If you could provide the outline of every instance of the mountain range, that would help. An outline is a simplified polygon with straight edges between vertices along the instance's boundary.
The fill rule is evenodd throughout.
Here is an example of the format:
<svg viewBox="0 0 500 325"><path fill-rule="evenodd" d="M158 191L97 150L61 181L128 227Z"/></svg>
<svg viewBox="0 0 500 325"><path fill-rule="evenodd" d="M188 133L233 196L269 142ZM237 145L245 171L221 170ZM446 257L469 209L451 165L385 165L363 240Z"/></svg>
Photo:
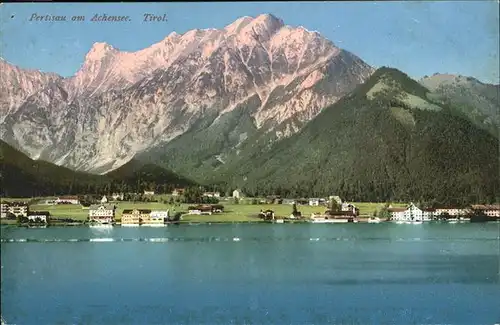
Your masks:
<svg viewBox="0 0 500 325"><path fill-rule="evenodd" d="M466 192L477 200L492 200L497 192L497 182L487 175L498 175L499 85L485 84L473 78L443 74L428 76L417 82L399 71L388 68L375 69L355 55L336 46L317 32L285 25L282 20L268 14L255 17L243 17L222 29L192 30L181 35L172 33L158 43L137 52L121 51L106 43L95 43L74 76L66 78L51 73L22 69L0 59L0 139L34 159L48 161L80 172L109 175L114 170L123 179L122 171L145 169L168 179L183 177L207 184L225 184L229 187L241 187L251 193L285 192L291 195L333 192L360 199L364 196L379 200L411 198L451 200Z"/></svg>
<svg viewBox="0 0 500 325"><path fill-rule="evenodd" d="M122 52L105 43L95 43L86 56L80 69L70 78L22 69L0 60L2 74L0 111L2 116L0 137L4 140L35 158L40 158L78 170L102 174L122 165L140 152L164 145L180 135L200 125L213 124L215 128L230 115L242 111L248 117L252 129L267 132L281 126L276 132L282 137L299 130L300 123L310 120L324 107L333 103L367 78L374 70L356 56L339 48L316 32L284 25L283 21L271 15L261 15L255 18L243 17L222 29L192 30L181 35L172 33L158 43L137 52ZM249 136L243 130L234 136L237 144Z"/></svg>
<svg viewBox="0 0 500 325"><path fill-rule="evenodd" d="M279 193L289 197L312 196L323 196L331 192L353 201L389 202L402 200L444 204L464 204L468 202L497 201L500 187L498 138L483 128L478 127L459 110L432 101L430 91L398 70L389 68L380 68L363 84L334 104L326 108L315 118L294 135L275 144L267 150L247 151L248 155L236 164L225 166L219 170L220 180L228 181L230 185L244 188L252 195L258 193Z"/></svg>

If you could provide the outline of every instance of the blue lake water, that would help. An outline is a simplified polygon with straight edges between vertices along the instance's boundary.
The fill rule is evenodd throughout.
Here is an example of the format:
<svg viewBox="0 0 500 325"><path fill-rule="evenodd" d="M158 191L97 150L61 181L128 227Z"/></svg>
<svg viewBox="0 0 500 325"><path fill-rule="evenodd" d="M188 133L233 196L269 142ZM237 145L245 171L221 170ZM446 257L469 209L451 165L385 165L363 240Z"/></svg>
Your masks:
<svg viewBox="0 0 500 325"><path fill-rule="evenodd" d="M80 227L33 229L1 227L1 314L9 324L325 324L500 324L500 257L499 224L485 224L434 224L412 225L378 224L288 224L276 225L264 224L186 225L161 228L121 228L103 229Z"/></svg>

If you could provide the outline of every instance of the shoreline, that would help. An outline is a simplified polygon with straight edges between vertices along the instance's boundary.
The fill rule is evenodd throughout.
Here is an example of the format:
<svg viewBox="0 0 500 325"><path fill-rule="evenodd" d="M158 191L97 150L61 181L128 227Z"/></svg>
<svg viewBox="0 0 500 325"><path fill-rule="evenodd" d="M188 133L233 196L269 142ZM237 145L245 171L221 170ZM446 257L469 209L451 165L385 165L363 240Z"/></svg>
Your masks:
<svg viewBox="0 0 500 325"><path fill-rule="evenodd" d="M116 223L111 225L94 225L76 222L70 223L39 224L35 225L12 223L6 223L2 221L0 225L4 227L33 228L42 229L40 228L63 227L87 227L91 228L93 227L97 228L101 227L106 228L112 228L116 227L125 228L162 228L170 226L178 226L185 225L189 226L206 225L238 224L304 224L331 225L343 225L350 224L354 225L359 224L382 224L407 225L416 226L426 224L448 224L452 225L461 224L475 224L482 223L480 224L500 223L500 221L492 221L476 222L464 221L458 222L436 221L429 221L417 224L405 223L398 223L391 221L382 221L378 223L371 223L367 221L356 222L320 223L316 223L308 221L287 221L280 223L269 221L214 221L194 222L190 221L170 222L162 224L152 225L148 224L140 225L134 225L136 224L125 226L120 223Z"/></svg>

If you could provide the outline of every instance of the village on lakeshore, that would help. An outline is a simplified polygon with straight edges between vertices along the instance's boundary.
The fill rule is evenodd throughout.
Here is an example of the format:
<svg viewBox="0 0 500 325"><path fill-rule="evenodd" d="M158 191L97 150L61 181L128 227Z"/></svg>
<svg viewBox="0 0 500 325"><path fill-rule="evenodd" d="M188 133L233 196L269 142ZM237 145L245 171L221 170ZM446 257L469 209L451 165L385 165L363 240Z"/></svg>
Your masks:
<svg viewBox="0 0 500 325"><path fill-rule="evenodd" d="M363 203L345 202L338 196L330 196L326 198L308 198L292 199L270 196L263 198L245 197L239 188L223 195L219 192L199 192L191 196L184 188L176 188L168 195L158 195L153 191L145 191L141 193L113 193L112 195L99 197L89 195L77 196L65 196L45 198L33 198L29 200L1 198L1 222L32 226L61 225L78 225L85 224L93 226L109 225L134 226L164 226L169 223L234 222L265 222L274 223L299 222L322 223L371 223L390 222L404 224L417 224L434 221L454 223L459 222L477 222L500 221L500 204L490 205L446 206L426 207L411 203Z"/></svg>

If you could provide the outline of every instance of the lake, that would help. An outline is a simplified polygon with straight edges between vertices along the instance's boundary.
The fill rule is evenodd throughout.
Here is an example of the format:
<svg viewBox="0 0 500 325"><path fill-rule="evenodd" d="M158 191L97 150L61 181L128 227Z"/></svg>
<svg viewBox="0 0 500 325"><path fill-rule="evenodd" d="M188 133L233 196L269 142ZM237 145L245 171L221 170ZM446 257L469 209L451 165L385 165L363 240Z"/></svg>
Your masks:
<svg viewBox="0 0 500 325"><path fill-rule="evenodd" d="M41 229L1 227L1 312L8 324L271 324L500 324L500 257L499 224L441 224L401 225L382 223L378 224L234 224L169 226L164 228L124 228L52 227Z"/></svg>

